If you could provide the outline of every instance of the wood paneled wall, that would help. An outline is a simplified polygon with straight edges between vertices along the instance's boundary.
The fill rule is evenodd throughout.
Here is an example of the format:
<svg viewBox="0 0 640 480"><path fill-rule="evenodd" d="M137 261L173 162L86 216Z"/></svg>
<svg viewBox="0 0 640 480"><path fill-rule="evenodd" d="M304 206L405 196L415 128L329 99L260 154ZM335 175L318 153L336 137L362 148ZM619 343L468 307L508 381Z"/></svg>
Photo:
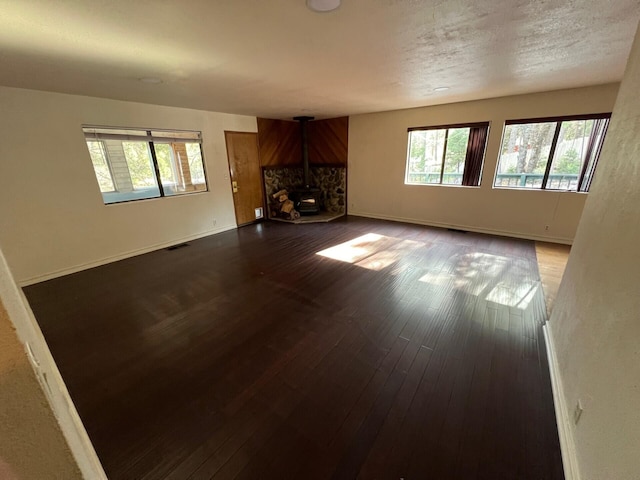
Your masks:
<svg viewBox="0 0 640 480"><path fill-rule="evenodd" d="M299 122L293 121L257 118L261 164L263 167L276 166L302 165ZM349 121L347 116L338 118L312 121L308 123L309 155L310 164L325 165L347 165L348 143L348 133Z"/></svg>
<svg viewBox="0 0 640 480"><path fill-rule="evenodd" d="M348 117L341 117L332 119L313 121L308 124L309 150L309 162L312 164L318 164L347 165L348 143L348 133L349 121Z"/></svg>
<svg viewBox="0 0 640 480"><path fill-rule="evenodd" d="M280 166L297 165L301 163L301 153L300 135L298 122L281 120L277 120L257 118L258 132L258 139L260 155L260 162L263 167L268 166Z"/></svg>

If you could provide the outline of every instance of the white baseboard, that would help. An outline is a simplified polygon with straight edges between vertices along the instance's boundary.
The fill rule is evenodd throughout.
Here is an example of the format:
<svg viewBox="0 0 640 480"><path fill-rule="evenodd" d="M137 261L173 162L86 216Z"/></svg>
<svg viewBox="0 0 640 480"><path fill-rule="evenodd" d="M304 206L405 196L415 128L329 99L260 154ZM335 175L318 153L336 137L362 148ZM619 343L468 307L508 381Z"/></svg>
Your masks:
<svg viewBox="0 0 640 480"><path fill-rule="evenodd" d="M559 237L541 236L518 232L489 229L473 226L450 224L429 221L418 219L383 215L364 212L356 212L349 210L347 215L385 220L415 224L430 226L441 228L446 228L469 231L488 234L526 239L531 240L571 245L574 239Z"/></svg>
<svg viewBox="0 0 640 480"><path fill-rule="evenodd" d="M235 224L214 229L160 243L151 245L146 247L129 251L116 255L103 258L95 261L79 264L74 266L19 280L16 282L21 287L23 287L44 281L92 268L110 263L157 250L181 243L187 242L211 235L231 230L237 228Z"/></svg>
<svg viewBox="0 0 640 480"><path fill-rule="evenodd" d="M558 431L564 469L565 480L580 480L580 476L577 461L576 450L571 428L572 419L569 413L564 394L559 368L555 354L555 348L552 333L548 325L544 325L543 329L551 379Z"/></svg>

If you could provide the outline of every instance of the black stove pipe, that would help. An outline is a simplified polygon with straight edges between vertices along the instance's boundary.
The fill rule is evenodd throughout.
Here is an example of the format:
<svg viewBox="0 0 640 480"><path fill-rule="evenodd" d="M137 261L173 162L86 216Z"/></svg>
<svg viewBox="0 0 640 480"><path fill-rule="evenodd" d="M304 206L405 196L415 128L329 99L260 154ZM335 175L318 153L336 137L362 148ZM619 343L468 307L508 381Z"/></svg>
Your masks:
<svg viewBox="0 0 640 480"><path fill-rule="evenodd" d="M304 179L304 185L306 189L310 189L310 174L309 169L308 148L308 144L307 125L308 121L313 120L315 117L303 116L300 116L292 118L300 123L301 143L301 149L303 165Z"/></svg>

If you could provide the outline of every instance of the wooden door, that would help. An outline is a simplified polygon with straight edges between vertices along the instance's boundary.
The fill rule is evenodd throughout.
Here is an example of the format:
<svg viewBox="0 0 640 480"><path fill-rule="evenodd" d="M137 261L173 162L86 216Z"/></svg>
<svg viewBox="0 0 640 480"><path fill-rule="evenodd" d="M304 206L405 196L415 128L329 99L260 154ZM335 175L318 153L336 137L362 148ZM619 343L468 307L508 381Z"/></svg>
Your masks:
<svg viewBox="0 0 640 480"><path fill-rule="evenodd" d="M237 225L244 225L263 217L264 213L263 192L263 185L259 160L257 133L241 132L230 132L226 131L225 136L236 217Z"/></svg>

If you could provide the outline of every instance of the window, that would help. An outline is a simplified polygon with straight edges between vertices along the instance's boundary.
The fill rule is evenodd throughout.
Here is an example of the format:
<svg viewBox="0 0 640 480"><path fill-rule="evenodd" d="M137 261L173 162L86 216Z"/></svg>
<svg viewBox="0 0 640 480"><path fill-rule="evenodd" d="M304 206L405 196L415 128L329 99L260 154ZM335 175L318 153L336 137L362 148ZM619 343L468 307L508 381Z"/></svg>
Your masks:
<svg viewBox="0 0 640 480"><path fill-rule="evenodd" d="M560 190L587 192L590 186L609 122L610 114L603 114L544 119L506 121L498 165L494 183L495 187Z"/></svg>
<svg viewBox="0 0 640 480"><path fill-rule="evenodd" d="M483 123L435 127L413 128L409 129L409 141L405 180L405 184L431 184L479 186L489 124Z"/></svg>
<svg viewBox="0 0 640 480"><path fill-rule="evenodd" d="M96 127L84 127L83 131L100 190L106 204L200 192L208 190L201 150L201 132L139 130Z"/></svg>

